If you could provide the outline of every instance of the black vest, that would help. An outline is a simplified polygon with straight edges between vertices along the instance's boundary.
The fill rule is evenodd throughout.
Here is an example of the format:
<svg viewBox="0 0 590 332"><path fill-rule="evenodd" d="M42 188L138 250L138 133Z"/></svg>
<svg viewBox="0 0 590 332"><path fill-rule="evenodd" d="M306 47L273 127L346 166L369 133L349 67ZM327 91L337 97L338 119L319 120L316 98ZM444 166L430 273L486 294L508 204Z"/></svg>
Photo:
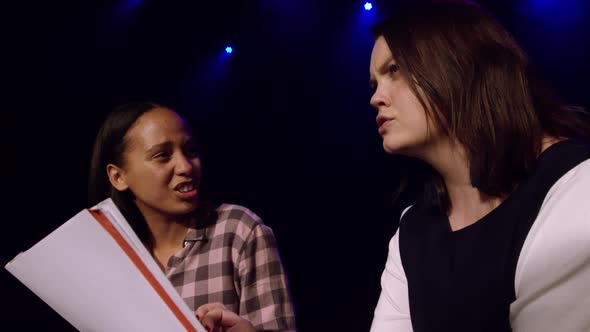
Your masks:
<svg viewBox="0 0 590 332"><path fill-rule="evenodd" d="M495 331L511 331L509 316L511 303L515 300L514 280L517 263L524 242L538 214L544 199L553 184L567 172L590 157L590 152L586 147L566 141L555 144L543 152L534 171L502 204L474 224L455 232L451 231L447 217L438 213L432 205L423 201L415 204L402 218L399 229L400 249L402 264L407 277L412 324L415 332L430 331Z"/></svg>

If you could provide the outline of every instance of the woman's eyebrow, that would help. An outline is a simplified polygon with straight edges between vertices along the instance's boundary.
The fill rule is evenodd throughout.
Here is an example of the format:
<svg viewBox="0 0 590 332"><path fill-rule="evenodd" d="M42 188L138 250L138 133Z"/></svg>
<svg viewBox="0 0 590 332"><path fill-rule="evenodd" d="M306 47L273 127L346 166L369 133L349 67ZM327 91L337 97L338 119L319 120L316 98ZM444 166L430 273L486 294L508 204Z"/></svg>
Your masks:
<svg viewBox="0 0 590 332"><path fill-rule="evenodd" d="M394 62L394 60L392 56L391 55L387 57L379 67L379 72L385 72L389 70L389 66L391 62Z"/></svg>
<svg viewBox="0 0 590 332"><path fill-rule="evenodd" d="M378 72L381 73L387 72L389 70L389 66L391 62L395 62L394 61L392 56L388 56L378 67ZM374 73L370 73L370 78L369 83L372 87L375 86L376 86L376 79L373 74Z"/></svg>
<svg viewBox="0 0 590 332"><path fill-rule="evenodd" d="M168 148L172 143L168 141L160 143L154 145L147 149L146 154L149 154L156 151L163 149Z"/></svg>

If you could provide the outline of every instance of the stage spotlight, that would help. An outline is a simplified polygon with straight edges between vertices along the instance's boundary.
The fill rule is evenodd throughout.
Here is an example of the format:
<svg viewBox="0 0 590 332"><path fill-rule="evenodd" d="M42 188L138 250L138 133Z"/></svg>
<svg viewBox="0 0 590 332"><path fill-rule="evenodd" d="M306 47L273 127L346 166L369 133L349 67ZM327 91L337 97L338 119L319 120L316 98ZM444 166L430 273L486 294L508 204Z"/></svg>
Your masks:
<svg viewBox="0 0 590 332"><path fill-rule="evenodd" d="M227 46L225 49L225 51L227 54L231 54L233 52L233 48L231 46Z"/></svg>
<svg viewBox="0 0 590 332"><path fill-rule="evenodd" d="M367 1L364 5L364 9L367 11L370 11L373 7L372 3L368 2Z"/></svg>

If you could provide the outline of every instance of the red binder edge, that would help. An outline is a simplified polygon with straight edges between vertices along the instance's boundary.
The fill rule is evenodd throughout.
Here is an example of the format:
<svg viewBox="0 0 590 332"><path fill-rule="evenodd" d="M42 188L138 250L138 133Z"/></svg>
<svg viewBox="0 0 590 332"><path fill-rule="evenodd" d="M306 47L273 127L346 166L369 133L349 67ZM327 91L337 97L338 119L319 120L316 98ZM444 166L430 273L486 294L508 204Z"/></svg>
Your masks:
<svg viewBox="0 0 590 332"><path fill-rule="evenodd" d="M138 256L114 226L112 225L110 220L99 210L88 210L90 213L112 237L126 254L154 289L181 323L185 327L187 331L193 332L197 332L196 329L182 313L163 288L158 282Z"/></svg>

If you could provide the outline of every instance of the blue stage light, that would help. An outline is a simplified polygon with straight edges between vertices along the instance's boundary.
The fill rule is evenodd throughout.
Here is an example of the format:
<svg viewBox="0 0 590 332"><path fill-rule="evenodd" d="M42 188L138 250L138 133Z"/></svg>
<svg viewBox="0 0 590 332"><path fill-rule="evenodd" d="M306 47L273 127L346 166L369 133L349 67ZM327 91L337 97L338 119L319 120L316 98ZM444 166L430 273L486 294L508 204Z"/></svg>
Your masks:
<svg viewBox="0 0 590 332"><path fill-rule="evenodd" d="M368 2L367 1L364 5L364 9L367 11L370 11L373 7L372 3Z"/></svg>
<svg viewBox="0 0 590 332"><path fill-rule="evenodd" d="M227 46L225 49L225 51L227 54L231 54L233 52L233 48L231 46Z"/></svg>

